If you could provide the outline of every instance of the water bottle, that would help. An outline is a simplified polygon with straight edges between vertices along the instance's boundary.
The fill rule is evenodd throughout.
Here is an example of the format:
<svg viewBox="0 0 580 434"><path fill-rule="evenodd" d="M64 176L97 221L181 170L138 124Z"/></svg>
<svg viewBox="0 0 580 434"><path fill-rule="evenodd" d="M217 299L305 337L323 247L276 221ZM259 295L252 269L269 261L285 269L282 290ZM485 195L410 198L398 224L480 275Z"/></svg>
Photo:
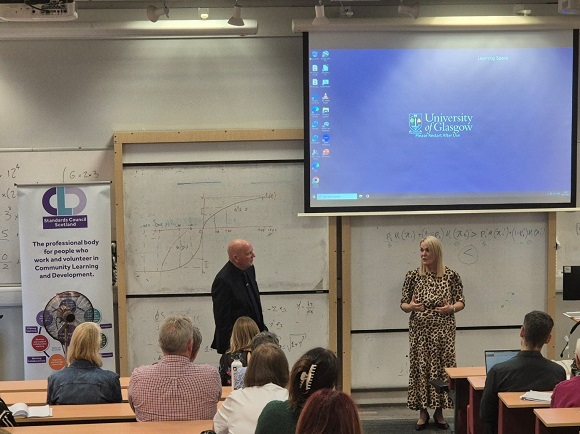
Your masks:
<svg viewBox="0 0 580 434"><path fill-rule="evenodd" d="M233 390L242 389L244 385L243 381L243 377L241 374L240 369L243 365L239 358L239 354L234 354L234 359L231 365L231 370L232 386Z"/></svg>

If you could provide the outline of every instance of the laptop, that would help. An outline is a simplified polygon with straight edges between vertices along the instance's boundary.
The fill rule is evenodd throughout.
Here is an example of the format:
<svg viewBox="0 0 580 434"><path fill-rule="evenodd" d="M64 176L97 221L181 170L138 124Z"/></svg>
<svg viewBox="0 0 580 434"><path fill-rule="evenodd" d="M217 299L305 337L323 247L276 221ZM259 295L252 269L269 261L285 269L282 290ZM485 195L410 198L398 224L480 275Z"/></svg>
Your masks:
<svg viewBox="0 0 580 434"><path fill-rule="evenodd" d="M485 350L485 361L486 373L488 373L492 366L498 363L504 362L510 359L516 355L521 350Z"/></svg>

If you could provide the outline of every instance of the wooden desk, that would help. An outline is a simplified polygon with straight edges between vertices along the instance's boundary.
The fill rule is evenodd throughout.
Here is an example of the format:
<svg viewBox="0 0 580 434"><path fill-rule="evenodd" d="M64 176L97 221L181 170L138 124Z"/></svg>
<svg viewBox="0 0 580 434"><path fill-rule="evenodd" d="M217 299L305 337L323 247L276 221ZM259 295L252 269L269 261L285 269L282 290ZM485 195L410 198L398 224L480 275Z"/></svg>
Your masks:
<svg viewBox="0 0 580 434"><path fill-rule="evenodd" d="M197 421L179 421L145 422L141 423L133 422L105 423L85 424L81 425L72 424L65 427L61 425L26 426L11 428L4 428L7 432L15 434L62 434L63 432L90 434L197 434L204 430L212 429L213 424L213 420L201 420Z"/></svg>
<svg viewBox="0 0 580 434"><path fill-rule="evenodd" d="M0 394L7 392L39 391L46 391L47 387L47 382L46 378L41 380L28 380L6 381L0 381ZM120 377L120 383L122 389L126 389L129 383L130 377Z"/></svg>
<svg viewBox="0 0 580 434"><path fill-rule="evenodd" d="M47 379L41 380L33 380L11 381L0 381L0 394L3 394L5 392L11 392L34 391L46 391L47 387Z"/></svg>
<svg viewBox="0 0 580 434"><path fill-rule="evenodd" d="M542 408L533 410L536 417L535 422L535 434L578 434L580 427L580 408Z"/></svg>
<svg viewBox="0 0 580 434"><path fill-rule="evenodd" d="M20 425L42 425L50 424L83 422L84 423L131 421L136 421L136 416L128 403L114 403L112 404L98 404L76 405L59 405L51 406L52 410L52 416L44 418L18 418L16 422Z"/></svg>
<svg viewBox="0 0 580 434"><path fill-rule="evenodd" d="M535 419L534 408L541 408L550 407L550 403L543 403L535 401L526 401L519 398L524 392L502 392L498 393L499 401L498 426L498 434L529 434L534 432L535 426Z"/></svg>
<svg viewBox="0 0 580 434"><path fill-rule="evenodd" d="M232 386L222 386L222 393L220 399L220 400L224 400L231 394L232 390Z"/></svg>
<svg viewBox="0 0 580 434"><path fill-rule="evenodd" d="M449 378L449 384L450 390L455 390L455 401L454 405L455 409L454 416L454 425L456 434L467 434L467 408L469 400L469 384L467 380L468 377L477 376L486 376L485 366L478 367L462 367L444 368Z"/></svg>
<svg viewBox="0 0 580 434"><path fill-rule="evenodd" d="M46 390L42 391L29 391L9 392L1 393L0 396L9 406L16 403L22 402L28 405L42 405L46 404L47 394ZM123 402L128 402L128 389L121 389L121 391Z"/></svg>
<svg viewBox="0 0 580 434"><path fill-rule="evenodd" d="M477 376L473 377L468 377L467 380L469 384L469 402L467 410L467 428L469 434L483 434L483 427L479 416L480 410L480 405L482 394L485 384L486 376Z"/></svg>

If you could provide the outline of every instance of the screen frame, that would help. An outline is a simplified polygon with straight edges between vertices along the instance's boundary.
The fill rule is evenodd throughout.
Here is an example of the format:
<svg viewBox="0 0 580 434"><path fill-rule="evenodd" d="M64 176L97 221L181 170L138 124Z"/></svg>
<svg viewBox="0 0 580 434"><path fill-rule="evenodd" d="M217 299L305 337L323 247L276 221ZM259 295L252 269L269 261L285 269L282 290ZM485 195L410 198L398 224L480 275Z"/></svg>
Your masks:
<svg viewBox="0 0 580 434"><path fill-rule="evenodd" d="M546 30L568 30L572 32L573 43L572 86L572 98L571 117L572 125L570 149L571 155L571 194L569 203L530 203L526 202L516 203L455 204L451 203L441 204L418 204L382 206L369 205L311 206L310 189L311 168L310 149L311 142L310 129L310 102L309 69L310 65L309 56L309 31L303 31L303 92L304 138L304 215L311 215L387 214L446 213L487 212L503 212L572 211L577 207L578 178L577 174L578 162L577 142L578 136L578 93L579 29L542 29ZM481 28L473 31L482 32ZM490 32L495 30L485 30Z"/></svg>

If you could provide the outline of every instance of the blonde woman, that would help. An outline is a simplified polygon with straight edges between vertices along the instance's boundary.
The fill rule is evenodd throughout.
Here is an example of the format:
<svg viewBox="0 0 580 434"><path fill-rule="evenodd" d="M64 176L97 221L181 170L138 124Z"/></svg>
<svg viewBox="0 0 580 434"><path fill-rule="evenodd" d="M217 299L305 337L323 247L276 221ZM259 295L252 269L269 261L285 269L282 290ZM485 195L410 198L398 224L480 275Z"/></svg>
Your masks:
<svg viewBox="0 0 580 434"><path fill-rule="evenodd" d="M227 386L231 385L231 364L236 357L241 361L243 367L247 367L247 361L253 337L257 335L260 331L255 321L248 316L242 316L235 321L232 332L229 350L221 356L219 364L219 371L223 386Z"/></svg>
<svg viewBox="0 0 580 434"><path fill-rule="evenodd" d="M101 344L101 331L99 326L91 322L81 324L75 328L67 352L68 367L54 373L48 378L47 403L52 405L61 404L90 404L122 402L120 382L118 374L110 371L101 369L102 361L99 351Z"/></svg>
<svg viewBox="0 0 580 434"><path fill-rule="evenodd" d="M447 380L445 368L456 366L455 342L456 327L455 314L465 308L462 282L458 273L444 266L441 242L433 236L428 236L420 242L420 267L410 271L406 275L402 290L401 309L410 314L409 325L409 341L410 347L409 360L410 368L407 407L419 411L419 418L414 429L418 431L425 429L430 418L427 408L434 408L434 423L440 429L448 429L449 427L442 414L442 409L454 407L447 392L437 393L434 387L430 384L431 380Z"/></svg>

